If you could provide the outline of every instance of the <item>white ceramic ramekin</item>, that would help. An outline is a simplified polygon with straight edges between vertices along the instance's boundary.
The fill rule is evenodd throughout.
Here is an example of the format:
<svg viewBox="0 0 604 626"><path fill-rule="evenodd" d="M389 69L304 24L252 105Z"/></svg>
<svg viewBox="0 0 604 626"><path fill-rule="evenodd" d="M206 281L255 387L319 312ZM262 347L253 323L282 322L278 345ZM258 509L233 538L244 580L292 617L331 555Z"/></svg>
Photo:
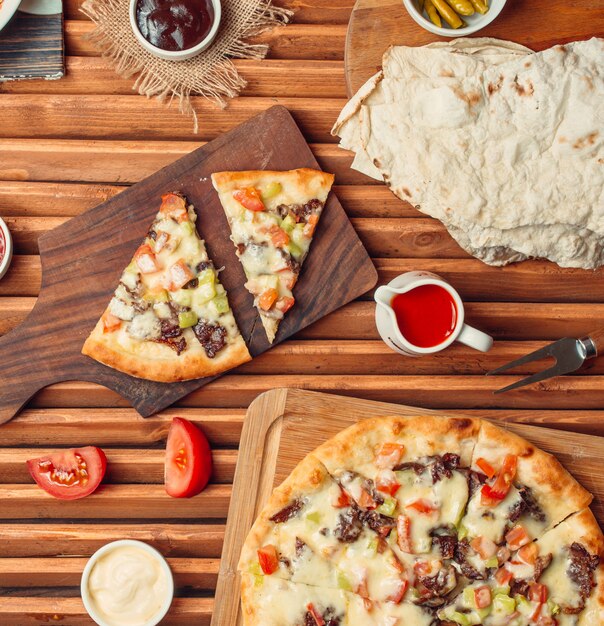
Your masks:
<svg viewBox="0 0 604 626"><path fill-rule="evenodd" d="M100 626L115 626L115 624L106 621L98 614L88 586L89 579L93 568L100 558L109 552L120 547L132 547L137 548L145 552L156 560L166 577L168 586L166 597L157 613L142 626L157 626L166 615L172 603L174 594L174 583L172 573L166 561L160 552L151 546L143 542L135 540L118 540L105 545L98 550L91 556L84 569L81 580L80 590L83 603L90 617Z"/></svg>
<svg viewBox="0 0 604 626"><path fill-rule="evenodd" d="M214 12L214 20L211 28L208 34L200 43L193 47L180 51L167 51L153 45L147 41L140 31L137 24L136 15L137 0L130 0L130 5L129 14L131 27L138 41L143 48L160 58L167 60L180 61L192 58L208 48L212 43L216 36L220 25L222 12L221 4L221 0L211 0Z"/></svg>
<svg viewBox="0 0 604 626"><path fill-rule="evenodd" d="M0 280L7 271L9 266L11 262L13 251L13 245L11 235L7 225L0 217L0 229L4 235L5 245L5 253L3 258L0 262Z"/></svg>
<svg viewBox="0 0 604 626"><path fill-rule="evenodd" d="M495 20L505 6L507 0L489 0L488 6L488 10L485 14L475 13L470 16L460 16L467 25L467 26L457 29L446 27L438 27L431 22L419 9L417 4L418 0L403 0L404 6L414 21L427 31L441 36L453 38L467 36L480 30Z"/></svg>

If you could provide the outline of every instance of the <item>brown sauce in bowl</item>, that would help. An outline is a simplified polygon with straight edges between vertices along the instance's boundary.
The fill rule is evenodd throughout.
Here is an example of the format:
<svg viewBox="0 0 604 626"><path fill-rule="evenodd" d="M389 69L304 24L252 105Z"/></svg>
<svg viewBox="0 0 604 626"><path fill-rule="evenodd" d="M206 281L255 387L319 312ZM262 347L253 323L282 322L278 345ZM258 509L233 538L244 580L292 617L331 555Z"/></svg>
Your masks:
<svg viewBox="0 0 604 626"><path fill-rule="evenodd" d="M136 7L136 22L141 33L147 41L158 48L168 51L180 51L190 49L203 41L210 31L214 22L214 10L211 0L138 0Z"/></svg>

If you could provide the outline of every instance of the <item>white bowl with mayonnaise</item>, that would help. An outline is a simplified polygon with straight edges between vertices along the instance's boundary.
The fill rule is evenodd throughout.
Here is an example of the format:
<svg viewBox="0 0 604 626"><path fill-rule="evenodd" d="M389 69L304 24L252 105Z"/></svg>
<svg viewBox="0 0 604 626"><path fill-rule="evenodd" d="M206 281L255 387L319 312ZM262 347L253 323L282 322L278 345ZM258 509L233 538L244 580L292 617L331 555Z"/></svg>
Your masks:
<svg viewBox="0 0 604 626"><path fill-rule="evenodd" d="M156 626L167 613L173 600L174 590L173 576L167 562L159 552L144 542L132 540L121 540L107 544L94 553L86 565L81 578L81 594L84 605L91 618L100 626Z"/></svg>

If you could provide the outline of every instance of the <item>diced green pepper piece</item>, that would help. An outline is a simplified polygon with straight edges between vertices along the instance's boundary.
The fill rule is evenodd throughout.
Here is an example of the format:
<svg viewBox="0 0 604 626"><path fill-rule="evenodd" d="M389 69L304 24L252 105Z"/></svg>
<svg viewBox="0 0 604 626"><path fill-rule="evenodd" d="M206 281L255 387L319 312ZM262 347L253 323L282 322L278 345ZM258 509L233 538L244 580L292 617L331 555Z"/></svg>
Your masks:
<svg viewBox="0 0 604 626"><path fill-rule="evenodd" d="M491 613L492 609L492 605L490 605L482 609L476 609L476 613L477 613L479 617L479 622L477 623L483 623L484 619Z"/></svg>
<svg viewBox="0 0 604 626"><path fill-rule="evenodd" d="M261 567L258 561L255 561L249 564L248 570L251 574L262 575L262 572Z"/></svg>
<svg viewBox="0 0 604 626"><path fill-rule="evenodd" d="M344 574L344 573L338 570L337 573L337 582L338 588L347 591L351 591L353 590L352 586L350 582Z"/></svg>
<svg viewBox="0 0 604 626"><path fill-rule="evenodd" d="M367 547L373 554L377 553L379 543L377 537L373 537L373 538L369 540Z"/></svg>
<svg viewBox="0 0 604 626"><path fill-rule="evenodd" d="M471 621L470 617L466 614L457 611L453 611L448 618L449 620L454 622L462 626L471 626Z"/></svg>
<svg viewBox="0 0 604 626"><path fill-rule="evenodd" d="M304 224L298 223L294 228L291 233L291 237L293 242L297 245L301 247L305 245L308 241L308 239L304 233Z"/></svg>
<svg viewBox="0 0 604 626"><path fill-rule="evenodd" d="M281 228L290 234L296 225L296 222L294 218L290 215L286 216L281 222Z"/></svg>
<svg viewBox="0 0 604 626"><path fill-rule="evenodd" d="M291 256L298 260L300 259L303 253L302 249L292 241L291 240L287 246L289 252Z"/></svg>
<svg viewBox="0 0 604 626"><path fill-rule="evenodd" d="M216 276L215 271L211 268L207 268L202 270L197 277L199 284L200 285L208 283L214 283Z"/></svg>
<svg viewBox="0 0 604 626"><path fill-rule="evenodd" d="M151 292L147 291L142 296L145 301L153 303L160 302L169 302L169 293L165 290L161 290L156 292Z"/></svg>
<svg viewBox="0 0 604 626"><path fill-rule="evenodd" d="M458 540L462 540L468 536L469 532L467 528L461 524L460 524L458 528Z"/></svg>
<svg viewBox="0 0 604 626"><path fill-rule="evenodd" d="M255 574L254 577L254 588L258 588L262 586L264 582L264 577L263 575Z"/></svg>
<svg viewBox="0 0 604 626"><path fill-rule="evenodd" d="M320 524L321 520L321 513L318 511L314 511L306 515L306 520L316 524Z"/></svg>
<svg viewBox="0 0 604 626"><path fill-rule="evenodd" d="M282 187L281 183L277 182L271 182L262 190L261 194L263 199L270 199L276 196L282 191Z"/></svg>
<svg viewBox="0 0 604 626"><path fill-rule="evenodd" d="M498 567L499 563L497 558L498 557L494 556L485 561L485 566L488 568L493 568Z"/></svg>
<svg viewBox="0 0 604 626"><path fill-rule="evenodd" d="M474 588L472 587L466 587L463 592L463 600L464 604L467 608L474 609L476 608Z"/></svg>
<svg viewBox="0 0 604 626"><path fill-rule="evenodd" d="M213 300L214 307L215 307L218 314L228 313L229 309L229 305L227 297L224 293L223 295L216 295Z"/></svg>
<svg viewBox="0 0 604 626"><path fill-rule="evenodd" d="M184 221L186 222L182 222L180 226L183 232L187 235L191 235L195 232L195 228L193 224L188 221Z"/></svg>
<svg viewBox="0 0 604 626"><path fill-rule="evenodd" d="M390 497L386 497L381 505L376 508L377 512L384 515L392 517L397 505L397 499Z"/></svg>
<svg viewBox="0 0 604 626"><path fill-rule="evenodd" d="M213 282L207 282L205 283L200 283L198 287L194 292L194 297L196 305L200 306L206 304L216 296L215 286Z"/></svg>
<svg viewBox="0 0 604 626"><path fill-rule="evenodd" d="M506 586L495 587L493 591L494 595L505 595L509 596L510 592L510 586L508 585L504 585Z"/></svg>
<svg viewBox="0 0 604 626"><path fill-rule="evenodd" d="M510 614L514 612L516 608L516 604L515 600L507 595L499 594L495 594L493 601L493 607L495 611L506 614Z"/></svg>
<svg viewBox="0 0 604 626"><path fill-rule="evenodd" d="M197 323L198 319L197 315L192 311L184 311L178 313L179 324L180 328L184 329L193 326Z"/></svg>

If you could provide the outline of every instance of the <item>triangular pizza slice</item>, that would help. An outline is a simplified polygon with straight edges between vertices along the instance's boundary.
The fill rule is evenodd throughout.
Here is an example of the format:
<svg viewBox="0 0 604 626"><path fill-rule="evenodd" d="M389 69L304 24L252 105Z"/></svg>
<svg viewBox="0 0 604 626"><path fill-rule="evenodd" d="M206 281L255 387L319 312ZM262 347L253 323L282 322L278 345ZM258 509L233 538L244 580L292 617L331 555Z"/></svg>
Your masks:
<svg viewBox="0 0 604 626"><path fill-rule="evenodd" d="M295 302L292 290L298 278L302 264L308 253L315 230L335 176L316 170L303 168L289 171L263 171L221 172L212 175L213 184L218 193L230 225L236 252L242 264L247 278L246 287L252 295L268 337L269 342L273 343L280 321Z"/></svg>
<svg viewBox="0 0 604 626"><path fill-rule="evenodd" d="M123 273L107 308L83 346L82 353L104 364L136 377L163 382L174 382L216 375L247 361L251 358L229 305L226 292L219 280L218 274L195 227L196 213L183 196L175 192L162 196L161 206L144 240Z"/></svg>

